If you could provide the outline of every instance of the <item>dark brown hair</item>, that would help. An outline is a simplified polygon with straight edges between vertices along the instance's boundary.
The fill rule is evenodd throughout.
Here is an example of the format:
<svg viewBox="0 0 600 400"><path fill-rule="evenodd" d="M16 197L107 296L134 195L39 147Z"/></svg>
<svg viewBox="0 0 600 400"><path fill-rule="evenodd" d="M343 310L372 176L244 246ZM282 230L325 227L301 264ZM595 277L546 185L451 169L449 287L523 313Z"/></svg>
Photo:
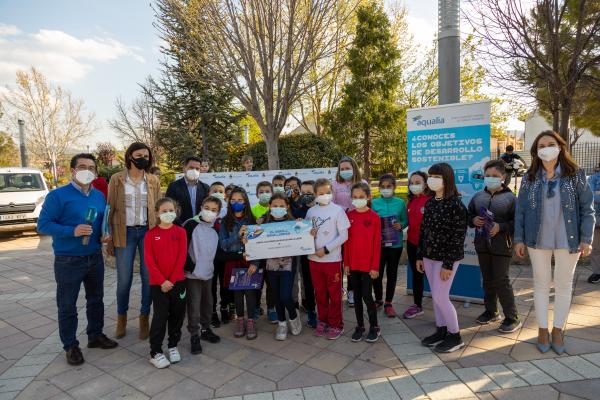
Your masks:
<svg viewBox="0 0 600 400"><path fill-rule="evenodd" d="M203 201L202 204L203 207L206 203L212 202L218 205L218 207L219 211L220 211L222 207L222 203L220 199L211 195L211 196L206 197Z"/></svg>
<svg viewBox="0 0 600 400"><path fill-rule="evenodd" d="M353 158L348 156L344 156L339 160L335 179L338 183L342 183L346 181L340 177L340 167L341 163L347 162L351 164L353 171L352 183L362 182L362 175L357 163Z"/></svg>
<svg viewBox="0 0 600 400"><path fill-rule="evenodd" d="M358 182L352 185L350 193L352 194L354 190L362 190L367 196L368 197L367 202L367 206L371 208L371 198L370 200L371 194L371 190L368 184L367 184L363 182Z"/></svg>
<svg viewBox="0 0 600 400"><path fill-rule="evenodd" d="M542 132L537 136L532 145L530 151L531 159L532 161L527 173L529 181L533 181L536 179L538 171L543 168L542 163L537 154L539 140L543 137L548 136L554 138L558 144L560 149L560 152L558 156L558 163L561 168L561 176L571 176L575 175L579 168L577 164L573 159L568 151L566 142L562 137L552 130L547 130Z"/></svg>
<svg viewBox="0 0 600 400"><path fill-rule="evenodd" d="M484 172L488 169L490 168L494 168L495 169L503 175L506 175L506 167L504 161L503 161L499 159L494 159L496 160L491 160L486 163L483 168Z"/></svg>
<svg viewBox="0 0 600 400"><path fill-rule="evenodd" d="M259 188L265 187L269 187L272 191L273 187L271 183L272 182L264 181L260 181L256 186L256 192L258 195Z"/></svg>
<svg viewBox="0 0 600 400"><path fill-rule="evenodd" d="M292 220L293 218L292 214L291 213L291 206L290 201L287 196L281 193L274 193L269 202L270 206L274 200L284 200L286 204L288 213L287 214L286 220ZM273 221L274 220L270 212L267 212L265 216L264 223L268 223Z"/></svg>
<svg viewBox="0 0 600 400"><path fill-rule="evenodd" d="M256 221L251 211L251 207L247 193L242 187L235 186L230 193L227 206L228 210L223 222L227 230L227 231L231 231L234 226L236 217L231 205L231 198L235 193L239 193L244 199L244 204L243 217L246 221L247 224L255 224Z"/></svg>
<svg viewBox="0 0 600 400"><path fill-rule="evenodd" d="M162 197L157 200L155 204L155 211L158 212L160 207L164 204L168 203L172 203L175 209L175 211L178 217L180 214L180 209L179 205L176 200L173 199L169 197ZM158 219L158 214L157 217Z"/></svg>
<svg viewBox="0 0 600 400"><path fill-rule="evenodd" d="M431 166L428 171L429 176L434 175L441 175L443 180L444 188L444 198L449 198L453 196L459 197L460 195L456 186L454 172L452 168L449 164L445 163L438 163Z"/></svg>
<svg viewBox="0 0 600 400"><path fill-rule="evenodd" d="M153 165L153 157L151 149L144 143L140 142L133 142L127 149L124 156L125 160L125 165L128 170L131 169L132 163L132 155L135 151L144 149L148 150L149 154L148 164L145 170L147 173Z"/></svg>
<svg viewBox="0 0 600 400"><path fill-rule="evenodd" d="M422 171L416 171L411 173L409 177L408 184L410 187L410 178L415 175L419 176L423 179L424 183L424 190L421 195L431 196L433 194L432 193L427 184L428 174ZM409 190L408 191L408 199L411 200L415 195Z"/></svg>

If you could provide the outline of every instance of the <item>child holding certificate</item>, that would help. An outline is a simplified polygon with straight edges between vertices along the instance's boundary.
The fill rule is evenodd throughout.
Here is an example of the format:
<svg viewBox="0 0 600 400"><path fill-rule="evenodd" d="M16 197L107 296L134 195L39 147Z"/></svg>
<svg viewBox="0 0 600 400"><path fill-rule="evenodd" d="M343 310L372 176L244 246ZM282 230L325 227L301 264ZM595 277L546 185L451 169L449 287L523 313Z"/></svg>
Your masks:
<svg viewBox="0 0 600 400"><path fill-rule="evenodd" d="M315 184L315 191L318 204L308 210L306 218L312 221L314 228L316 254L309 256L311 275L317 304L318 320L315 335L319 337L326 336L327 339L334 340L339 338L343 332L342 305L342 272L341 268L342 256L342 246L348 237L348 229L350 225L347 215L341 207L332 203L332 189L330 181L322 178L317 180Z"/></svg>
<svg viewBox="0 0 600 400"><path fill-rule="evenodd" d="M348 231L348 240L344 246L344 258L345 273L350 276L355 294L355 313L357 321L357 325L351 339L355 342L361 341L365 333L363 307L363 300L366 305L370 328L365 339L368 342L376 342L381 334L377 319L376 307L372 295L372 281L378 278L379 272L381 250L381 219L377 213L369 208L371 197L371 191L367 184L360 182L353 185L351 191L353 209L347 213L351 225Z"/></svg>

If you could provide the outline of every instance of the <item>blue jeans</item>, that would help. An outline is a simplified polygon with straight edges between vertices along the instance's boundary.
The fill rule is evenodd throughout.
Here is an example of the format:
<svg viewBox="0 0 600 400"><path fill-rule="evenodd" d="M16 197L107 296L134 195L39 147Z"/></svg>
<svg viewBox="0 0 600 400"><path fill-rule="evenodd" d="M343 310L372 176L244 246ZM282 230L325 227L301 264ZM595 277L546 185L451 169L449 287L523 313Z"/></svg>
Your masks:
<svg viewBox="0 0 600 400"><path fill-rule="evenodd" d="M290 320L296 319L297 315L294 301L292 295L295 273L295 268L291 271L267 271L268 278L270 283L274 303L278 318L280 322L286 321L286 315L285 311L287 310Z"/></svg>
<svg viewBox="0 0 600 400"><path fill-rule="evenodd" d="M88 256L55 256L54 267L55 278L57 285L57 293L56 297L58 312L59 333L63 347L66 350L75 345L79 345L76 335L78 323L77 300L82 282L84 286L86 301L86 312L88 323L86 331L89 341L93 341L102 333L104 321L103 287L104 265L102 254L99 252Z"/></svg>
<svg viewBox="0 0 600 400"><path fill-rule="evenodd" d="M150 314L151 298L149 280L149 275L144 262L144 239L147 229L146 227L128 227L126 231L126 247L116 247L115 251L117 275L117 311L119 315L124 315L128 312L129 304L130 290L132 285L134 264L136 249L139 253L140 259L140 272L142 288L141 293L142 296L140 314L146 316Z"/></svg>

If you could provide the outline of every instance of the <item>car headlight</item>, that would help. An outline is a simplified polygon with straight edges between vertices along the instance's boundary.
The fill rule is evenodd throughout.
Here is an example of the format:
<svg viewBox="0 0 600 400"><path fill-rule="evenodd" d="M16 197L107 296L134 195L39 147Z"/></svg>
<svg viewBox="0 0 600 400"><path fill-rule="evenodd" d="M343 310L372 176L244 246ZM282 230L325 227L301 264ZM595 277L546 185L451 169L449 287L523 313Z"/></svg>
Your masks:
<svg viewBox="0 0 600 400"><path fill-rule="evenodd" d="M44 195L37 199L36 204L35 202L36 206L37 206L41 205L44 201L46 196Z"/></svg>

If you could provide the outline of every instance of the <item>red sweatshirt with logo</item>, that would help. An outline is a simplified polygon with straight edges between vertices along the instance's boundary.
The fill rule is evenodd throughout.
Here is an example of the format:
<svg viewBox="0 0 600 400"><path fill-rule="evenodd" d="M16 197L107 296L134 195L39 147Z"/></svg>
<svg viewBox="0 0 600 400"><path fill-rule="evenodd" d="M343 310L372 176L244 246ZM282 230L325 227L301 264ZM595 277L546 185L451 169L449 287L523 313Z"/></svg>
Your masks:
<svg viewBox="0 0 600 400"><path fill-rule="evenodd" d="M174 283L185 279L184 272L184 266L188 251L186 230L174 224L168 229L161 228L157 225L146 233L144 240L144 261L149 273L149 281L150 285L161 285L167 280Z"/></svg>
<svg viewBox="0 0 600 400"><path fill-rule="evenodd" d="M423 219L425 203L431 198L431 196L425 195L421 195L417 196L413 196L411 200L409 201L407 209L408 217L408 221L407 242L414 245L418 246L419 242L420 231L421 223Z"/></svg>
<svg viewBox="0 0 600 400"><path fill-rule="evenodd" d="M351 225L348 231L348 239L344 244L344 252L343 259L344 265L350 267L350 270L354 270L366 272L373 270L379 270L380 257L381 253L381 218L377 213L370 209L365 212L359 212L356 210L349 211L347 215Z"/></svg>

